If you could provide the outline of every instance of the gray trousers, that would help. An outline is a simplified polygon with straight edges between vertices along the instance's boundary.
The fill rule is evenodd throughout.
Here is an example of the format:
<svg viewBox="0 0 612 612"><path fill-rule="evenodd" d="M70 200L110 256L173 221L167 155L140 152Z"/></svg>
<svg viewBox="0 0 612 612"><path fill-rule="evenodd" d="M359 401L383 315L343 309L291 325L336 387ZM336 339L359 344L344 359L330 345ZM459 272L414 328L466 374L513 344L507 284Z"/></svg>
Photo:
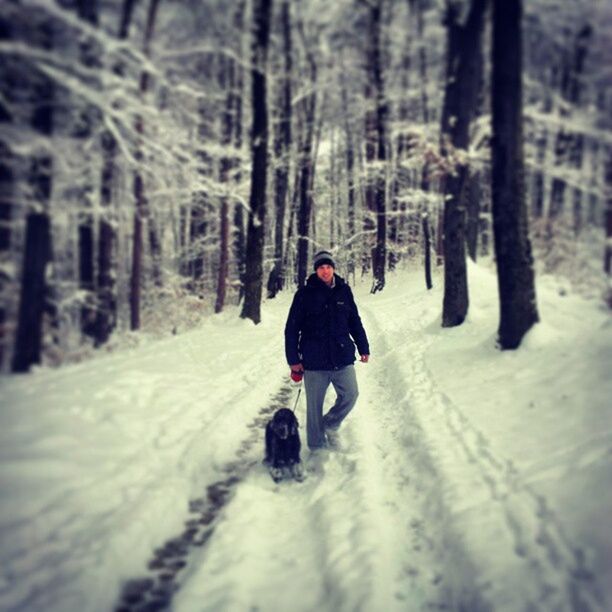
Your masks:
<svg viewBox="0 0 612 612"><path fill-rule="evenodd" d="M338 428L344 419L355 405L358 395L358 389L354 365L350 365L338 370L307 370L303 373L307 404L307 441L309 448L313 449L326 446L325 430L330 429L334 430ZM329 412L323 416L323 407L325 395L331 382L337 395L336 400Z"/></svg>

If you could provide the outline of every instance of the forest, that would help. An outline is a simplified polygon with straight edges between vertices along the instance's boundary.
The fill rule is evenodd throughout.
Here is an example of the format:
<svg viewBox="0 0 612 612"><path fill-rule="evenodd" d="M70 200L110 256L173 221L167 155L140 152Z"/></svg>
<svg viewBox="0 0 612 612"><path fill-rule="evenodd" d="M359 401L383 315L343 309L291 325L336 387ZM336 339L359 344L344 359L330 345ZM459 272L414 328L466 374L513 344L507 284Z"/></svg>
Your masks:
<svg viewBox="0 0 612 612"><path fill-rule="evenodd" d="M441 326L461 326L470 308L466 259L496 263L500 305L498 340L501 349L514 349L539 317L533 275L547 272L563 277L573 289L612 308L612 6L598 0L306 0L4 0L0 5L0 364L3 372L26 372L35 364L57 365L77 360L141 331L175 335L234 304L242 317L260 323L262 301L304 284L315 251L331 249L348 281L366 278L373 293L384 292L389 277L399 268L423 269L423 284L444 283Z"/></svg>

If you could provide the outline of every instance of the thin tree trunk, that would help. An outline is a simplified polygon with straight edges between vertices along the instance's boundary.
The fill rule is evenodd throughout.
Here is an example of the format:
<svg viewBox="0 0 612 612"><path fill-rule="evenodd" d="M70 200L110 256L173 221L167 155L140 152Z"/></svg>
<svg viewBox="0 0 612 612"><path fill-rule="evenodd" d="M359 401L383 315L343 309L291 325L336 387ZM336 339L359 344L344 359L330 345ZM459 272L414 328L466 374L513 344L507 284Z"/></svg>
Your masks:
<svg viewBox="0 0 612 612"><path fill-rule="evenodd" d="M7 319L9 302L9 293L15 279L8 273L9 268L11 239L11 230L15 193L15 179L14 172L15 156L11 150L9 143L0 139L0 267L0 371L2 369L8 349ZM0 120L0 128L4 122Z"/></svg>
<svg viewBox="0 0 612 612"><path fill-rule="evenodd" d="M252 94L253 122L251 147L252 153L251 189L249 201L250 208L248 222L246 253L245 288L245 297L241 314L241 318L249 318L257 325L261 319L261 301L263 278L263 257L266 205L268 128L267 89L266 74L272 0L255 0L253 10L254 25L252 55L253 66L252 73Z"/></svg>
<svg viewBox="0 0 612 612"><path fill-rule="evenodd" d="M284 224L288 190L289 174L289 159L291 144L291 81L292 59L291 28L290 5L289 0L284 0L281 10L281 14L283 38L283 56L284 60L281 87L280 115L275 138L276 167L274 176L275 180L275 205L274 264L268 280L268 297L272 298L284 287L283 256L283 242Z"/></svg>
<svg viewBox="0 0 612 612"><path fill-rule="evenodd" d="M612 308L612 284L609 279L612 275L612 148L608 148L607 153L607 158L605 162L604 178L605 208L605 223L606 239L604 257L604 270L608 277L608 286L607 301L609 308Z"/></svg>
<svg viewBox="0 0 612 612"><path fill-rule="evenodd" d="M524 335L538 320L532 256L529 238L524 182L524 162L522 146L522 81L521 26L522 0L494 0L493 6L492 83L492 196L494 232L500 302L499 344L502 349L514 349L519 346Z"/></svg>
<svg viewBox="0 0 612 612"><path fill-rule="evenodd" d="M424 33L424 12L426 3L421 0L408 0L411 10L412 17L415 19L416 31L416 35L418 43L418 65L421 94L421 112L422 120L425 125L429 123L430 117L428 96L427 89L428 84L427 57Z"/></svg>
<svg viewBox="0 0 612 612"><path fill-rule="evenodd" d="M12 148L10 138L3 128L16 120L2 102L0 102L0 372L4 369L5 361L9 352L8 317L16 280L10 271L12 227L13 217L17 210L15 201L16 193L16 178L15 173L17 157ZM0 15L0 41L10 40L14 37L13 23L10 15ZM7 64L0 69L0 98L8 100L8 78L3 78L11 70Z"/></svg>
<svg viewBox="0 0 612 612"><path fill-rule="evenodd" d="M94 190L91 161L86 155L76 184L80 196L75 203L78 207L79 288L85 299L81 307L81 331L85 336L95 337L95 324L97 316L95 277L95 261L94 216L92 208L92 197ZM90 105L83 105L77 102L75 111L77 118L70 135L79 141L86 141L90 139L100 120L97 110ZM94 40L88 36L79 42L79 62L88 69L100 68L99 53ZM95 27L98 23L98 0L77 0L77 13L80 19Z"/></svg>
<svg viewBox="0 0 612 612"><path fill-rule="evenodd" d="M243 68L238 60L235 65L235 77L234 98L231 106L234 111L234 118L233 123L234 127L233 144L236 152L233 165L235 185L239 185L241 181L240 162L240 151L242 147L242 127L243 115L242 110L243 98ZM239 280L239 303L244 298L246 259L246 240L243 208L241 203L237 203L234 209L234 238L233 242L234 248L234 258ZM246 4L245 0L240 0L234 18L235 29L239 32L244 31L244 15ZM237 56L242 58L242 45Z"/></svg>
<svg viewBox="0 0 612 612"><path fill-rule="evenodd" d="M153 283L155 287L159 288L163 287L163 279L162 264L163 260L162 245L162 241L160 237L160 230L154 214L148 207L148 202L146 202L146 211L145 215L147 220L148 238L150 254L151 254Z"/></svg>
<svg viewBox="0 0 612 612"><path fill-rule="evenodd" d="M331 185L330 186L330 202L329 200L330 212L329 216L330 222L330 237L329 246L332 251L336 248L337 235L339 234L338 201L338 172L336 160L337 153L336 132L333 127L330 135L330 162L329 173Z"/></svg>
<svg viewBox="0 0 612 612"><path fill-rule="evenodd" d="M113 190L116 166L115 165L117 142L110 132L105 132L102 137L102 148L104 160L102 172L100 197L101 211L99 226L98 251L97 308L94 339L95 346L99 346L105 343L109 338L116 325L117 315L117 300L115 290L115 272L116 268L115 253L117 236L113 221L115 217L113 210Z"/></svg>
<svg viewBox="0 0 612 612"><path fill-rule="evenodd" d="M386 132L387 114L387 105L384 92L380 34L381 30L381 23L382 1L371 6L371 37L370 41L371 65L371 74L375 83L376 107L376 158L378 162L378 174L376 178L376 241L372 261L372 271L374 278L372 284L372 294L382 290L385 285L385 271L387 264L387 223L386 200L386 179L384 167L387 159L387 136Z"/></svg>
<svg viewBox="0 0 612 612"><path fill-rule="evenodd" d="M232 143L233 135L233 126L234 112L232 107L234 92L234 76L235 66L234 61L231 57L225 62L221 61L220 76L220 85L227 89L225 109L222 115L222 132L221 145L227 152L220 161L220 181L227 189L230 179L230 173L233 166L233 162L228 150ZM223 310L225 303L229 270L229 196L225 193L221 198L219 227L220 231L219 244L220 248L215 308L215 312L219 313Z"/></svg>
<svg viewBox="0 0 612 612"><path fill-rule="evenodd" d="M311 120L307 120L306 133L300 157L300 168L298 185L299 193L299 205L297 219L297 279L298 287L301 287L305 282L307 277L310 228L310 222L312 211L312 194L310 188L311 184L312 162L311 156L312 152L312 144L313 130L312 123L314 116Z"/></svg>
<svg viewBox="0 0 612 612"><path fill-rule="evenodd" d="M536 220L544 216L544 169L548 137L546 128L542 128L541 132L536 136L536 168L533 173L533 184L532 207L531 214Z"/></svg>
<svg viewBox="0 0 612 612"><path fill-rule="evenodd" d="M139 0L123 0L119 32L118 36L120 40L126 40L129 36L129 31L132 21L133 11L136 4Z"/></svg>
<svg viewBox="0 0 612 612"><path fill-rule="evenodd" d="M134 176L133 190L135 202L135 208L133 224L132 269L130 284L130 315L131 329L136 330L140 328L141 277L143 250L143 221L146 215L147 204L144 189L144 183L141 169L137 169ZM143 46L144 54L148 57L150 53L150 46L154 31L157 12L160 0L150 0ZM146 71L141 74L139 90L142 99L150 87L150 76ZM136 130L139 135L144 134L144 126L143 119L139 116L136 120ZM135 156L138 161L142 161L142 152L139 145Z"/></svg>
<svg viewBox="0 0 612 612"><path fill-rule="evenodd" d="M429 217L427 213L423 213L422 218L423 244L424 254L424 266L426 287L429 291L433 287L431 271L431 243L429 225Z"/></svg>
<svg viewBox="0 0 612 612"><path fill-rule="evenodd" d="M227 280L229 268L229 210L228 199L224 196L222 199L220 213L220 252L216 299L215 306L215 313L220 313L223 309L225 303L227 287Z"/></svg>
<svg viewBox="0 0 612 612"><path fill-rule="evenodd" d="M94 334L94 346L99 346L107 342L117 323L116 268L115 254L117 241L117 233L115 227L116 218L113 193L117 171L117 165L116 161L118 145L114 135L108 130L104 130L101 137L102 158L103 158L101 175L100 198L101 211L99 221L97 281L97 309ZM136 0L123 0L118 35L119 40L127 40L132 19L133 10ZM119 75L123 74L123 65L114 65L114 72Z"/></svg>
<svg viewBox="0 0 612 612"><path fill-rule="evenodd" d="M466 182L465 195L467 217L466 232L466 244L469 256L475 263L477 260L480 214L480 202L482 195L481 184L480 186L481 177L478 172L470 172Z"/></svg>
<svg viewBox="0 0 612 612"><path fill-rule="evenodd" d="M356 230L356 214L355 159L354 142L351 124L349 118L351 115L349 107L349 102L346 83L345 71L343 70L341 76L341 93L342 105L345 111L344 116L345 143L347 194L347 230L348 234L347 243L347 278L355 278L355 260L353 240Z"/></svg>
<svg viewBox="0 0 612 612"><path fill-rule="evenodd" d="M372 264L373 280L371 292L374 293L383 289L385 284L387 219L386 212L386 180L384 166L386 159L386 127L387 107L384 95L383 75L380 43L382 2L369 3L369 33L367 57L368 69L368 79L373 86L368 85L368 98L370 99L367 123L367 143L366 147L367 157L371 165L368 180L366 195L368 210L375 218L375 222L369 220L368 229L375 227L376 231L375 245L372 250ZM371 166L376 159L375 170Z"/></svg>
<svg viewBox="0 0 612 612"><path fill-rule="evenodd" d="M308 50L301 21L298 25L306 52L309 69L310 86L313 93L304 96L302 104L302 135L298 161L299 167L298 185L299 201L297 216L297 282L299 288L305 283L308 273L309 242L311 233L310 220L311 222L313 204L312 193L313 177L314 173L313 146L315 136L316 96L315 86L317 79L317 67L313 56Z"/></svg>
<svg viewBox="0 0 612 612"><path fill-rule="evenodd" d="M563 64L560 87L562 98L573 107L579 106L583 86L582 81L586 58L593 32L591 25L586 23L578 32L570 53L569 51ZM573 161L572 165L577 166L576 157L581 163L582 153L581 135L569 132L563 125L557 134L555 145L555 164L560 168ZM565 179L555 176L552 181L551 198L549 209L549 218L552 220L563 215L567 193L567 184ZM560 114L565 117L570 116L570 109L564 104L560 110Z"/></svg>

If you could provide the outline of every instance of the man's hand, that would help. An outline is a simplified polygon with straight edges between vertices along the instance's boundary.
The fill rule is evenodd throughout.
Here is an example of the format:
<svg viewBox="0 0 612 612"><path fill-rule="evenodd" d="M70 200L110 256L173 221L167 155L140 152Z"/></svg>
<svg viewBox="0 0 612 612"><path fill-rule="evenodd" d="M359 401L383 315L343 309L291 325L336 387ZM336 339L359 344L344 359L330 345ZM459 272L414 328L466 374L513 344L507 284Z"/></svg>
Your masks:
<svg viewBox="0 0 612 612"><path fill-rule="evenodd" d="M292 372L304 372L304 368L302 364L300 363L296 364L290 365L290 368Z"/></svg>
<svg viewBox="0 0 612 612"><path fill-rule="evenodd" d="M360 361L364 363L367 363L369 360L369 355L367 354L364 354L360 355Z"/></svg>

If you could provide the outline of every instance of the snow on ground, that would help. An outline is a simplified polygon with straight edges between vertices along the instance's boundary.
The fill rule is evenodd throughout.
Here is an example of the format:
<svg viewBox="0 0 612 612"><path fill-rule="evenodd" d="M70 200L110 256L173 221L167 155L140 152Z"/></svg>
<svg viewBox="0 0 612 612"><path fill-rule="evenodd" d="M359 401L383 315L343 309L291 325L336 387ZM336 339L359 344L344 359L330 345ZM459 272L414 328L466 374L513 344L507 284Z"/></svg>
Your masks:
<svg viewBox="0 0 612 612"><path fill-rule="evenodd" d="M552 278L538 280L538 301L542 322L529 333L520 351L500 353L494 345L498 311L495 276L486 267L470 266L470 317L460 329L440 329L441 288L426 293L420 273L396 273L381 294L368 295L366 283L355 290L373 352L370 364L356 364L361 391L359 403L341 430L340 448L312 457L304 447L302 455L309 469L307 481L274 483L261 465L264 417L278 398L292 405L298 390L288 386L281 335L291 295L265 302L260 326L238 319L236 309L208 319L195 331L57 370L40 369L30 375L6 377L0 381L0 610L61 611L111 610L119 605L124 580L145 576L155 550L184 530L205 493L228 481L227 494L206 520L206 537L187 552L187 564L178 576L172 607L179 612L230 610L607 610L612 604L612 421L610 414L612 349L609 314L598 303L559 293ZM303 396L296 410L305 423Z"/></svg>

